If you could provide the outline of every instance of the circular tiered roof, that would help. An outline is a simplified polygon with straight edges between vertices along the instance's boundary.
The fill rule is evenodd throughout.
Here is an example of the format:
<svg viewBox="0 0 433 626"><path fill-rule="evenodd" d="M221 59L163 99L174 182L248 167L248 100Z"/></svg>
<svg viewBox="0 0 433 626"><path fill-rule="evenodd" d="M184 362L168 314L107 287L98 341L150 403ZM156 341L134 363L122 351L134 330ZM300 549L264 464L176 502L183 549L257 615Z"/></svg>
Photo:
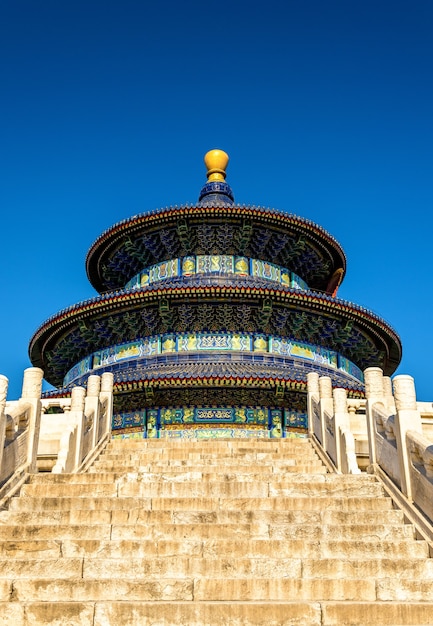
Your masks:
<svg viewBox="0 0 433 626"><path fill-rule="evenodd" d="M52 316L34 333L29 349L32 364L43 369L47 380L55 386L84 384L90 372L114 371L118 410L189 403L212 406L219 402L228 405L269 406L283 402L285 392L290 393L290 405L297 405L305 392L307 371L318 371L353 393L362 393L362 369L379 365L387 376L393 373L401 360L401 341L395 332L386 322L367 309L335 297L346 272L346 259L340 244L321 227L308 220L273 209L235 204L232 190L224 180L228 157L220 150L207 154L208 180L201 191L198 204L149 211L117 223L102 234L90 248L85 262L89 279L100 295L72 306Z"/></svg>

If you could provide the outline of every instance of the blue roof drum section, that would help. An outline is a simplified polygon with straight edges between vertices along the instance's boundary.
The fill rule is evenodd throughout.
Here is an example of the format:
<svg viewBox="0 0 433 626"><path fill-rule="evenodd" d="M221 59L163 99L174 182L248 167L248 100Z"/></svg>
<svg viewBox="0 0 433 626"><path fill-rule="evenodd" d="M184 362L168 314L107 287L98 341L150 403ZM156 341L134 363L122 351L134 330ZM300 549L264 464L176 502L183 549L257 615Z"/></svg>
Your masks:
<svg viewBox="0 0 433 626"><path fill-rule="evenodd" d="M330 376L335 386L346 387L350 396L363 396L362 370L370 366L380 366L390 376L401 361L401 343L397 334L385 321L367 309L336 297L346 271L346 258L340 244L320 226L295 215L261 207L235 204L233 192L225 180L228 157L222 150L212 150L205 157L208 180L201 190L198 204L152 210L122 221L104 232L91 247L86 258L87 276L100 295L72 306L52 316L34 333L29 349L31 362L44 370L46 379L58 388L46 395L65 395L76 384L85 385L89 374L113 371L115 382L115 404L114 437L153 437L298 436L306 432L306 377L309 370Z"/></svg>
<svg viewBox="0 0 433 626"><path fill-rule="evenodd" d="M144 287L157 282L171 278L198 276L229 276L234 275L238 277L251 276L297 289L308 290L308 285L299 277L287 269L269 262L255 259L249 259L245 256L223 255L198 255L164 261L144 269L125 284L125 290Z"/></svg>
<svg viewBox="0 0 433 626"><path fill-rule="evenodd" d="M166 362L162 357L171 355L184 356L184 359L178 359L179 376L188 375L185 366L191 360L191 356L195 353L200 361L200 353L218 353L220 357L219 365L222 370L225 354L231 355L229 361L234 362L233 355L239 355L247 358L237 360L247 363L249 356L268 355L279 358L278 362L287 366L299 360L311 363L316 367L321 366L323 371L330 370L337 370L353 377L357 385L363 381L363 374L357 366L334 351L281 337L270 337L261 334L219 333L186 333L181 335L171 334L151 337L106 348L86 357L67 372L63 382L64 387L72 383L82 384L90 373L97 374L103 371L112 371L113 367L125 364L124 368L118 367L117 371L129 369L131 364L139 361L144 371L150 372L150 366L157 362L162 363Z"/></svg>

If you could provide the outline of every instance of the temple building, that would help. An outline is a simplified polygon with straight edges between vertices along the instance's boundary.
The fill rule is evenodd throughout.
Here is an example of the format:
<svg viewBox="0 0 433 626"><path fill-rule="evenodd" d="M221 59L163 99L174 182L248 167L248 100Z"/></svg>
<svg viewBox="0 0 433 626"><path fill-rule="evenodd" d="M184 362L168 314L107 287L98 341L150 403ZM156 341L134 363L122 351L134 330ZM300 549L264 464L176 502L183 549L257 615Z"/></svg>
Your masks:
<svg viewBox="0 0 433 626"><path fill-rule="evenodd" d="M29 353L32 364L43 369L47 381L57 388L44 394L50 397L66 397L74 386L86 386L87 377L109 371L114 373L114 412L112 428L114 437L157 438L298 437L307 433L306 379L310 371L331 377L333 385L347 389L349 397L364 397L363 369L378 365L387 376L392 375L401 361L401 342L395 331L382 319L365 308L336 297L346 271L346 257L339 243L319 225L290 213L261 207L236 204L231 187L226 183L227 153L215 149L206 154L207 179L195 204L154 210L123 220L105 231L90 248L86 260L87 276L99 295L58 312L40 326L30 341Z"/></svg>

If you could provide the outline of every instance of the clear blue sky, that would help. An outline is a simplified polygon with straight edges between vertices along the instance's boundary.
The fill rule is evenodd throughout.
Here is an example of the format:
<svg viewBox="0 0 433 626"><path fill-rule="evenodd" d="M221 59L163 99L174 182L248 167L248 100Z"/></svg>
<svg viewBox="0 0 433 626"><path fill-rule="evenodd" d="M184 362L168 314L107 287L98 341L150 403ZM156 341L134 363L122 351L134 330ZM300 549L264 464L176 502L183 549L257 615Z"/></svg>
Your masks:
<svg viewBox="0 0 433 626"><path fill-rule="evenodd" d="M1 307L0 372L10 378L10 399L19 397L23 369L29 366L27 343L38 326L60 309L96 294L86 279L84 260L89 247L102 231L121 219L152 208L194 202L206 177L202 157L209 148L220 147L230 154L228 177L237 202L269 206L297 214L319 223L342 244L348 259L348 272L338 295L369 308L389 322L402 337L404 356L398 372L414 375L419 399L433 402L433 259L433 1L303 0L207 2L200 1L86 0L4 0L0 5L1 96L0 101Z"/></svg>

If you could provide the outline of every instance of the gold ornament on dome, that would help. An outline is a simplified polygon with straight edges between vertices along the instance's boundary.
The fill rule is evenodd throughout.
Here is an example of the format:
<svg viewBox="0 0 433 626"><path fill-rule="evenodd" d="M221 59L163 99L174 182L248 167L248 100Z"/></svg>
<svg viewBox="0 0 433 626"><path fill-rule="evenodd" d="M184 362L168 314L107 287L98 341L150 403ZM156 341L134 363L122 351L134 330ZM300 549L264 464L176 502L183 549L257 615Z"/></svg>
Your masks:
<svg viewBox="0 0 433 626"><path fill-rule="evenodd" d="M226 175L226 169L228 164L229 158L227 153L221 150L217 149L209 150L204 157L204 161L207 168L207 177L209 182L224 182Z"/></svg>

